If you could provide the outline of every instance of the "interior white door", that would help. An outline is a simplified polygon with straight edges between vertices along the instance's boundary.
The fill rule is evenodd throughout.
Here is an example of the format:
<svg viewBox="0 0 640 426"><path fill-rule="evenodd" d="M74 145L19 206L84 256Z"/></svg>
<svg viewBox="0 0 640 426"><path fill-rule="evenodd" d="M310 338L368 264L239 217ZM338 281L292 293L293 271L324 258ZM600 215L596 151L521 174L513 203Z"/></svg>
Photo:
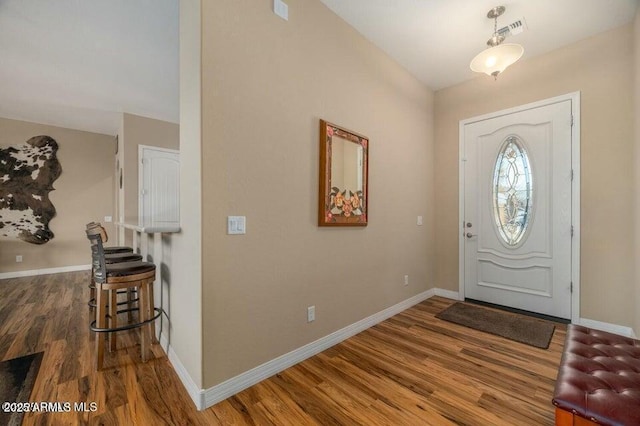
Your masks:
<svg viewBox="0 0 640 426"><path fill-rule="evenodd" d="M571 100L564 101L467 124L464 127L464 221L463 225L464 245L464 290L466 298L478 300L567 319L571 318L572 204L571 134L572 130Z"/></svg>
<svg viewBox="0 0 640 426"><path fill-rule="evenodd" d="M141 164L139 176L140 197L139 206L139 226L166 226L179 225L179 180L180 176L179 151L147 146L139 146L139 158L141 158Z"/></svg>

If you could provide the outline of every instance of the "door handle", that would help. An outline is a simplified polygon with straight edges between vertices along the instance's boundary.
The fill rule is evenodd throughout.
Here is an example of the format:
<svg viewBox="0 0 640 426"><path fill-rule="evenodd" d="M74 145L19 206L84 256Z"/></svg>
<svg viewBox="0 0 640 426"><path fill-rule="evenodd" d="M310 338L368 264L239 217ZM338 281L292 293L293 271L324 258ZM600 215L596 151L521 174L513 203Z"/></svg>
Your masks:
<svg viewBox="0 0 640 426"><path fill-rule="evenodd" d="M466 237L469 238L471 238L477 235L478 234L473 234L469 232L470 233L466 233Z"/></svg>

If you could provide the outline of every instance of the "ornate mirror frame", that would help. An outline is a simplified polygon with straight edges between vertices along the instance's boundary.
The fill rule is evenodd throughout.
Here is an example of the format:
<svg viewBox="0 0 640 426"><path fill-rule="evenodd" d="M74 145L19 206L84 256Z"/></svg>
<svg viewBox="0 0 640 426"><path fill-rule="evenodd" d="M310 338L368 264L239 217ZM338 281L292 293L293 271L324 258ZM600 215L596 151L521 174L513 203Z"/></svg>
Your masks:
<svg viewBox="0 0 640 426"><path fill-rule="evenodd" d="M320 148L318 226L366 226L368 222L368 171L369 139L363 136L326 121L320 120ZM350 184L346 183L348 178Z"/></svg>

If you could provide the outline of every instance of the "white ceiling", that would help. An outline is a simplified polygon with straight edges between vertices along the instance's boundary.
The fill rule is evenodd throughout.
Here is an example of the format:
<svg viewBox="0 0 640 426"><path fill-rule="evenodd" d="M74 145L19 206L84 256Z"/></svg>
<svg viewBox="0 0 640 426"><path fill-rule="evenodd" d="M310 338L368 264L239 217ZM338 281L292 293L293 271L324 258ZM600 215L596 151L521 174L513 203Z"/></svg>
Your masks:
<svg viewBox="0 0 640 426"><path fill-rule="evenodd" d="M173 122L179 121L179 50L178 0L0 0L0 116L109 134L117 134L122 111ZM528 30L508 40L524 45L526 59L632 21L639 0L518 0L498 2L494 0L320 0L431 88L436 90L476 77L469 69L469 61L482 49L493 30L493 22L485 17L490 8L502 4L508 9L498 22L501 27L520 17L525 18Z"/></svg>
<svg viewBox="0 0 640 426"><path fill-rule="evenodd" d="M525 49L523 60L622 25L633 20L639 0L320 0L367 38L383 50L429 87L436 90L453 85L478 76L469 69L469 63L474 56L486 47L486 42L493 32L493 21L486 17L487 12L495 6L504 5L507 11L498 19L498 28L503 27L521 17L525 18L527 29L522 33L508 38L506 42L520 43Z"/></svg>
<svg viewBox="0 0 640 426"><path fill-rule="evenodd" d="M172 122L179 121L179 41L178 0L0 0L0 117L12 118L115 135L118 129L122 111Z"/></svg>

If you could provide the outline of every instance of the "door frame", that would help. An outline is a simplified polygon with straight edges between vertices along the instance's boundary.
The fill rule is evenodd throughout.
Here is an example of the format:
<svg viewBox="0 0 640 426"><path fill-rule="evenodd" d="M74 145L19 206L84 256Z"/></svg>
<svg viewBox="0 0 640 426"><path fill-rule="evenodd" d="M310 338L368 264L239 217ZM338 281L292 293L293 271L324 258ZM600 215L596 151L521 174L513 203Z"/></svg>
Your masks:
<svg viewBox="0 0 640 426"><path fill-rule="evenodd" d="M580 316L580 174L580 92L578 91L551 98L466 119L459 121L459 248L459 300L465 300L465 248L466 240L464 236L465 208L465 176L464 159L465 147L465 126L478 122L549 105L570 100L572 117L571 146L571 164L573 175L571 190L571 221L573 228L573 236L571 246L571 276L572 284L571 307L571 323L578 323Z"/></svg>

